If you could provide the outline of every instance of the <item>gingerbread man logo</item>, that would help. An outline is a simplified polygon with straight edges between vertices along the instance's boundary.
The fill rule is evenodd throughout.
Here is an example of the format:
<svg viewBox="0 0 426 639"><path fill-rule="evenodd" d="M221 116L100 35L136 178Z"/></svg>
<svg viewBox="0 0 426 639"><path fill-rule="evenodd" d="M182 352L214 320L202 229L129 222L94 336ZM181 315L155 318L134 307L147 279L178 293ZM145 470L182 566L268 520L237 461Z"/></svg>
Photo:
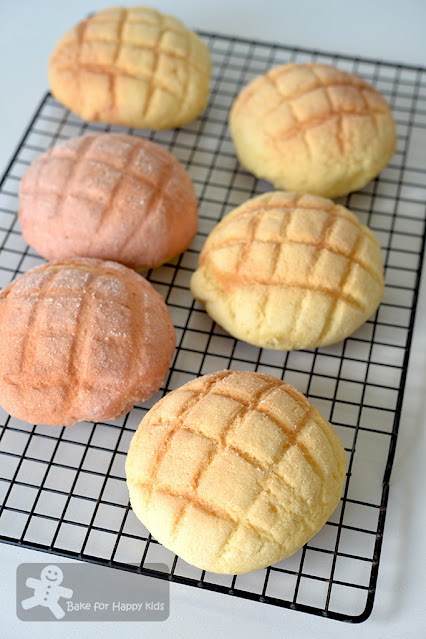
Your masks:
<svg viewBox="0 0 426 639"><path fill-rule="evenodd" d="M26 586L34 590L34 595L26 599L21 602L22 607L26 610L37 606L48 607L57 619L64 618L65 612L58 603L60 598L70 599L74 593L72 589L62 587L63 573L61 569L55 565L48 565L43 568L40 575L40 579L27 578L26 582Z"/></svg>

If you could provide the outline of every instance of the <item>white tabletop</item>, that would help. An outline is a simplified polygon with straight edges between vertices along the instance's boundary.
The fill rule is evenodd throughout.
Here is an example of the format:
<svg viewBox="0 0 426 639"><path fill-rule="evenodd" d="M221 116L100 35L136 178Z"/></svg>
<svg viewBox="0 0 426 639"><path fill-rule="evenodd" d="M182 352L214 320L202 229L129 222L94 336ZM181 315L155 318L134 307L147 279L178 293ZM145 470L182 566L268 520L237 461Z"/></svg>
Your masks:
<svg viewBox="0 0 426 639"><path fill-rule="evenodd" d="M167 621L159 623L62 623L60 636L66 638L91 636L101 631L104 637L221 637L226 632L235 637L279 636L295 638L310 636L332 638L337 636L372 638L423 637L426 623L424 611L424 539L425 535L424 470L425 446L426 330L424 319L426 312L426 286L423 277L396 457L391 480L390 495L374 610L369 619L360 625L350 625L171 583L171 614ZM426 21L426 3L422 0L360 0L351 3L334 0L300 0L292 4L279 0L263 0L255 5L242 0L165 0L155 8L176 15L192 28L297 46L422 66L426 64L426 43L424 32ZM4 170L36 106L47 89L46 63L52 49L63 32L89 12L114 4L98 0L74 0L62 3L52 0L0 0L0 76L2 80L1 116L0 172ZM58 624L40 622L25 626L17 617L15 611L15 575L18 564L25 561L52 562L52 555L0 543L1 572L0 589L2 604L2 637L16 637L31 633L31 637L57 637Z"/></svg>

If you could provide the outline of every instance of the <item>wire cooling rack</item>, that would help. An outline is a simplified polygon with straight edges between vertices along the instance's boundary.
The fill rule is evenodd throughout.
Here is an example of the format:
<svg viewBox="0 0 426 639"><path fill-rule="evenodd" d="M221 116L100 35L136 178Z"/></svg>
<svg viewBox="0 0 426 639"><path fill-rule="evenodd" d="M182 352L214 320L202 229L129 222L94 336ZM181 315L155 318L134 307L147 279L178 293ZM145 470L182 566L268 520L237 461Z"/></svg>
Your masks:
<svg viewBox="0 0 426 639"><path fill-rule="evenodd" d="M70 428L32 426L1 412L0 455L0 538L4 541L61 555L155 576L235 596L346 621L365 621L373 607L386 511L390 473L393 462L411 342L425 240L426 162L426 69L329 54L201 33L211 50L214 71L209 105L202 117L184 128L162 132L132 131L169 149L186 167L195 183L200 205L199 232L190 249L169 264L145 274L166 300L177 332L177 349L164 387L150 401L133 409L126 417L108 423L82 423ZM390 102L397 123L398 147L388 167L364 189L339 200L357 214L361 222L369 225L381 242L385 266L386 296L377 313L349 338L331 347L293 352L279 352L257 348L235 340L209 319L201 305L194 301L189 290L190 277L207 234L224 214L253 195L272 189L270 184L255 179L238 164L227 126L228 110L239 89L255 76L277 64L290 61L305 62L317 60L361 75L378 88ZM129 506L123 465L130 440L144 413L164 394L197 376L226 368L263 371L299 387L334 425L348 453L347 479L341 503L324 528L297 554L269 568L236 577L212 574L193 568L160 545L137 520ZM43 261L22 239L17 218L19 180L33 159L60 140L90 132L112 129L106 126L81 122L47 94L35 114L2 181L0 191L0 286ZM169 570L153 573L144 566L153 562L165 564Z"/></svg>

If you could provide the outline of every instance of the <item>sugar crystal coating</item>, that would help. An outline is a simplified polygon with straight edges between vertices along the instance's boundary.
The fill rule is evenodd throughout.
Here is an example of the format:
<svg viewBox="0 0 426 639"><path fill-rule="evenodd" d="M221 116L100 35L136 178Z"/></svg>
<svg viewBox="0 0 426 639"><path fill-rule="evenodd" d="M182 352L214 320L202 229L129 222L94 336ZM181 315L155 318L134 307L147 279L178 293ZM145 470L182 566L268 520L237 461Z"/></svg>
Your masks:
<svg viewBox="0 0 426 639"><path fill-rule="evenodd" d="M160 386L167 372L175 345L175 334L166 306L162 298L142 276L119 264L90 259L78 259L70 261L48 263L29 272L8 285L0 295L0 404L14 416L36 424L69 425L82 420L98 421L114 419L127 412L136 404L150 397Z"/></svg>
<svg viewBox="0 0 426 639"><path fill-rule="evenodd" d="M328 65L317 63L300 64L290 63L278 66L257 77L242 89L233 104L230 114L230 130L240 162L258 177L265 178L279 188L330 197L336 197L361 188L385 167L393 154L396 144L396 129L390 108L382 94L361 77Z"/></svg>
<svg viewBox="0 0 426 639"><path fill-rule="evenodd" d="M200 254L199 266L191 278L191 290L195 298L204 303L210 316L235 337L259 346L281 350L308 348L330 344L350 335L376 310L384 294L383 264L379 242L369 228L360 224L354 214L344 207L324 198L288 192L276 191L250 199L226 215L210 233Z"/></svg>
<svg viewBox="0 0 426 639"><path fill-rule="evenodd" d="M154 268L187 249L195 235L198 223L198 207L194 186L189 175L173 155L155 143L135 136L116 133L90 134L62 142L41 155L27 170L20 184L20 199L19 218L24 239L46 259L66 259L74 257L91 257L114 260L135 268Z"/></svg>
<svg viewBox="0 0 426 639"><path fill-rule="evenodd" d="M206 105L208 97L211 67L208 47L196 33L188 29L177 19L149 8L135 6L130 8L119 7L102 10L84 20L71 29L61 38L52 54L49 65L49 81L53 95L66 106L84 119L141 128L162 129L181 126L196 118Z"/></svg>
<svg viewBox="0 0 426 639"><path fill-rule="evenodd" d="M269 375L249 372L223 371L198 378L169 393L146 414L132 440L126 462L127 483L134 512L155 538L188 562L202 569L229 574L246 572L267 566L292 554L320 529L336 506L341 496L346 470L346 454L333 428L307 399L294 388Z"/></svg>

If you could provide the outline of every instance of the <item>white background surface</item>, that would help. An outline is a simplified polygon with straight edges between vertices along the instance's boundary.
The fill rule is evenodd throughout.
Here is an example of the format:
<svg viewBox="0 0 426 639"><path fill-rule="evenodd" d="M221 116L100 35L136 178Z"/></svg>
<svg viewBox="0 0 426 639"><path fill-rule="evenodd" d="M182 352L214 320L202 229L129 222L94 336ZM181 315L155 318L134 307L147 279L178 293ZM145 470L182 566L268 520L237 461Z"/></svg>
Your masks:
<svg viewBox="0 0 426 639"><path fill-rule="evenodd" d="M9 638L24 637L64 638L102 636L107 638L160 637L223 637L225 633L233 638L270 637L331 639L339 637L371 639L421 638L426 636L424 572L425 558L425 439L426 339L426 286L423 280L395 462L391 482L390 496L375 604L371 617L361 625L349 625L171 583L171 613L168 621L160 623L61 623L24 624L15 615L15 576L17 564L26 561L56 561L54 556L0 544L0 598L2 605L0 636ZM256 3L239 0L165 0L149 4L163 12L172 13L192 28L291 45L426 66L426 0L359 0L351 2L344 0L292 0L262 0ZM73 24L92 11L117 4L106 0L72 0L60 3L56 0L0 0L0 74L2 91L0 101L0 173L4 170L35 108L47 89L47 61L56 41Z"/></svg>

